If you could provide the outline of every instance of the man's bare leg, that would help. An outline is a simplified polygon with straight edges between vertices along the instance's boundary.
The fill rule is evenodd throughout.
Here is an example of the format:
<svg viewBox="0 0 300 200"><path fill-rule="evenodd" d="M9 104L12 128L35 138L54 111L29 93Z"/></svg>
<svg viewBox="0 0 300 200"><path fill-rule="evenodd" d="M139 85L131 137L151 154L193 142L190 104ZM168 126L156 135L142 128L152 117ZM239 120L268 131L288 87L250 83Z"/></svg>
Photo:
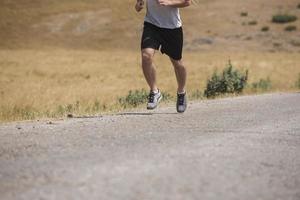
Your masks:
<svg viewBox="0 0 300 200"><path fill-rule="evenodd" d="M176 108L178 113L184 113L187 107L187 97L185 89L186 79L187 74L186 69L181 60L175 60L171 58L170 58L172 63L174 67L174 70L175 72L178 85L177 94L177 99Z"/></svg>
<svg viewBox="0 0 300 200"><path fill-rule="evenodd" d="M150 90L154 92L158 90L156 83L156 70L154 65L153 64L153 58L155 53L155 49L149 48L145 48L147 49L142 49L142 67L145 78L150 88Z"/></svg>
<svg viewBox="0 0 300 200"><path fill-rule="evenodd" d="M144 75L147 82L151 90L149 94L147 106L147 109L151 110L156 108L158 105L158 104L162 98L162 96L160 92L157 87L156 82L156 70L154 65L153 64L153 59L155 52L155 50L150 48L147 48L142 50L142 66Z"/></svg>
<svg viewBox="0 0 300 200"><path fill-rule="evenodd" d="M183 64L182 60L175 60L171 58L170 59L173 65L175 73L178 86L177 92L180 93L184 93L185 91L186 80L187 74L185 66Z"/></svg>

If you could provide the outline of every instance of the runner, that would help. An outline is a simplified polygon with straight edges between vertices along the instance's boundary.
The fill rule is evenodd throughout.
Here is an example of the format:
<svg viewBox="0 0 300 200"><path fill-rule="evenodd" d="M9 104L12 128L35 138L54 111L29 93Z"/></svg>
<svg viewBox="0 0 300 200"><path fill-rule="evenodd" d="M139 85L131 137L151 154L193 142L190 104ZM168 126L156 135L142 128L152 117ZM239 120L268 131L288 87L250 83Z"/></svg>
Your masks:
<svg viewBox="0 0 300 200"><path fill-rule="evenodd" d="M179 12L179 8L187 7L191 4L191 0L146 0L146 6L147 10L144 22L144 26L141 44L142 67L145 78L150 88L150 92L147 105L147 109L155 109L162 98L162 95L156 84L156 70L153 62L153 58L156 51L160 49L161 53L168 55L173 66L178 84L177 95L177 102L176 104L177 112L182 113L186 110L187 104L187 100L185 88L187 71L182 61L183 34L182 27L182 23ZM136 11L139 12L143 9L145 4L144 0L137 0L135 7Z"/></svg>

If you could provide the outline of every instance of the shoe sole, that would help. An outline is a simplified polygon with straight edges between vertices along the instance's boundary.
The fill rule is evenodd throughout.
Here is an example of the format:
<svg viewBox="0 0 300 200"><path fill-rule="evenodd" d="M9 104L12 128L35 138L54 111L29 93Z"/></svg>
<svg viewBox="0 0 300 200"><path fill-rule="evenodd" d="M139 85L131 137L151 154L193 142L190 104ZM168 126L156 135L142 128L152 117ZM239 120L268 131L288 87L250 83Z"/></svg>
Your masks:
<svg viewBox="0 0 300 200"><path fill-rule="evenodd" d="M184 113L186 111L186 107L183 111L180 111L177 109L178 114L179 113Z"/></svg>
<svg viewBox="0 0 300 200"><path fill-rule="evenodd" d="M156 106L152 108L153 107L147 107L147 110L153 110L158 107L158 105L162 98L162 95L160 95L160 97L158 99Z"/></svg>

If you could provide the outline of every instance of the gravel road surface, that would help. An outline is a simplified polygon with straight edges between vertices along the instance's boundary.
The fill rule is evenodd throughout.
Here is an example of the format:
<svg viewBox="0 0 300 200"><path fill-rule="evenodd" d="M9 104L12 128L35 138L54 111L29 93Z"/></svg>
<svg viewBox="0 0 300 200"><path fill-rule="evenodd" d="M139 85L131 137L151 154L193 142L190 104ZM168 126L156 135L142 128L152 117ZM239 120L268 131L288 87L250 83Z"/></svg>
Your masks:
<svg viewBox="0 0 300 200"><path fill-rule="evenodd" d="M174 107L166 107L150 112L146 110L87 118L74 118L47 123L47 121L17 122L0 125L0 200L23 199L33 200L38 199L72 200L87 199L108 200L112 199L125 200L200 200L300 200L300 93L282 93L257 96L247 96L190 103L187 113L177 114Z"/></svg>

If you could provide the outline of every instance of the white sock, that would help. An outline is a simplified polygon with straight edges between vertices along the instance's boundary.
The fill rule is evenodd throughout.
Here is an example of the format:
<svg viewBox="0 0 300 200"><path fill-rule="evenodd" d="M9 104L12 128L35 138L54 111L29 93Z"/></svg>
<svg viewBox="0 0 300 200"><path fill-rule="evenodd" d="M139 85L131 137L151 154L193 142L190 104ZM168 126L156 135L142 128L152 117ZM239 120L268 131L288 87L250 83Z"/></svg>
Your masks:
<svg viewBox="0 0 300 200"><path fill-rule="evenodd" d="M159 93L159 92L158 88L157 90L156 90L151 91L155 94Z"/></svg>
<svg viewBox="0 0 300 200"><path fill-rule="evenodd" d="M183 91L185 92L176 92L179 94L185 94L187 92Z"/></svg>

